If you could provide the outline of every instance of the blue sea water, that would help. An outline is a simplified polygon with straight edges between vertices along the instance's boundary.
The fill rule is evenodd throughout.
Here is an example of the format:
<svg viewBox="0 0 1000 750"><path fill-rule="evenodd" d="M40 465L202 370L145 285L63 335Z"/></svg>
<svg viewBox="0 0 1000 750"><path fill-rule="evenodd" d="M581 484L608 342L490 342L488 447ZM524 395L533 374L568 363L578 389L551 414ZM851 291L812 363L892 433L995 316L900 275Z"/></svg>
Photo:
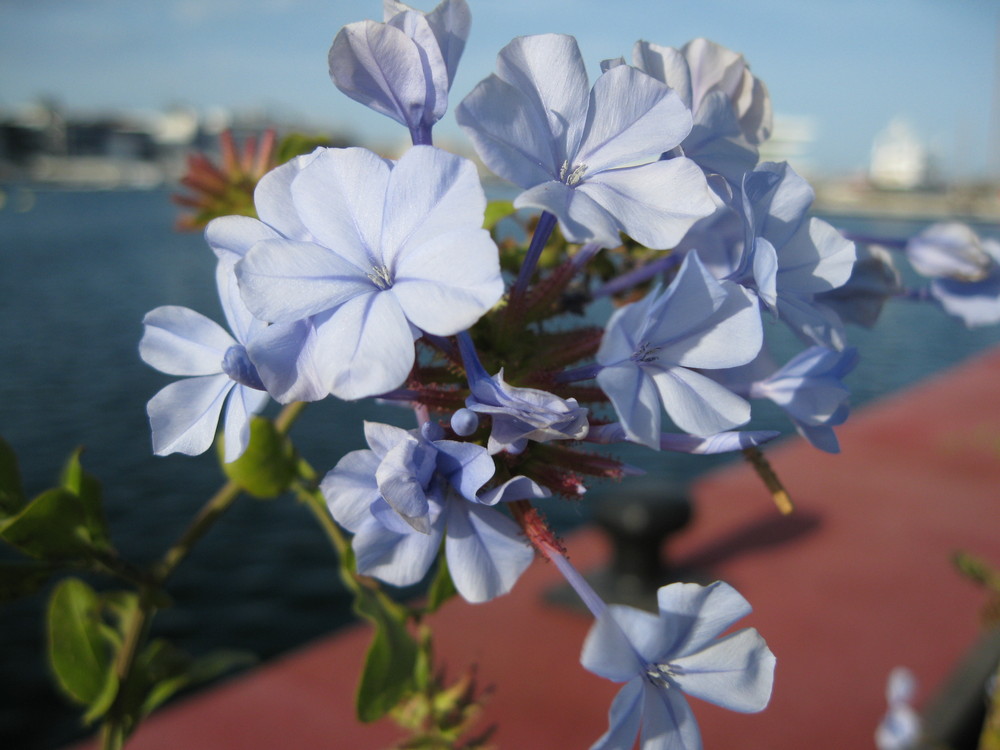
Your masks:
<svg viewBox="0 0 1000 750"><path fill-rule="evenodd" d="M136 355L143 313L161 304L184 305L221 320L213 282L214 257L199 235L173 232L174 210L165 191L120 192L34 191L11 187L0 218L0 432L18 452L26 491L33 494L52 485L64 460L77 445L85 445L84 466L102 481L115 543L125 557L140 563L154 560L175 540L220 481L213 455L152 457L144 402L171 379L146 367ZM252 650L264 659L330 630L350 618L327 542L305 509L287 497L271 501L241 500L211 531L173 578L168 590L178 605L157 616L154 631L198 655L219 647ZM1000 341L1000 328L969 330L931 305L893 302L874 331L851 329L851 340L861 350L862 361L850 379L855 405L887 394ZM53 748L80 734L73 710L56 694L45 671L41 598L0 604L0 748ZM332 400L310 406L293 431L299 451L320 471L327 471L346 451L363 447L362 418L411 426L412 416L391 406L339 403ZM719 461L659 454L645 468L685 480ZM927 222L839 220L835 224L870 236L910 236ZM585 519L585 505L551 505L549 515L564 528ZM766 410L755 426L787 428ZM624 457L638 463L644 454L633 450ZM997 236L998 227L979 227L980 231ZM779 324L769 334L784 335Z"/></svg>

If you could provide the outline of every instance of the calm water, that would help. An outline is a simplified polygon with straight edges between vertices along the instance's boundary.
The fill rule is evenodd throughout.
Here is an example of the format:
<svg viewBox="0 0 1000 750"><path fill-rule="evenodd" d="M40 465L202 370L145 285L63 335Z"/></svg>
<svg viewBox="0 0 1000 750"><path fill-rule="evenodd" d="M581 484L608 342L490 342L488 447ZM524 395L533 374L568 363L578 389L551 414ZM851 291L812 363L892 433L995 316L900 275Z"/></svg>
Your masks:
<svg viewBox="0 0 1000 750"><path fill-rule="evenodd" d="M136 355L143 313L161 304L185 305L221 320L213 279L214 257L199 235L180 235L171 230L175 212L165 192L40 192L23 195L11 188L0 217L0 432L19 453L26 490L33 494L51 485L70 450L83 443L85 467L102 480L114 539L124 556L140 562L155 560L177 536L219 482L213 456L156 458L151 455L144 402L170 379L146 367ZM327 543L304 509L288 499L238 502L178 571L169 588L179 606L158 615L154 630L197 654L218 647L248 649L265 658L326 632L347 620L346 603ZM889 307L876 331L851 330L863 358L851 381L856 404L900 388L1000 340L1000 328L970 331L929 305L898 303ZM54 748L78 734L72 710L51 690L42 663L43 636L39 598L0 606L0 748ZM411 426L410 414L393 408L326 402L310 407L293 431L300 451L320 472L329 469L344 452L363 446L359 420L366 418ZM663 455L649 469L687 478L719 462ZM908 222L841 222L837 225L870 234L907 236L922 226ZM555 505L549 515L564 526L583 520L582 506ZM774 414L765 412L756 426L772 425ZM636 462L648 454L634 451L625 457Z"/></svg>

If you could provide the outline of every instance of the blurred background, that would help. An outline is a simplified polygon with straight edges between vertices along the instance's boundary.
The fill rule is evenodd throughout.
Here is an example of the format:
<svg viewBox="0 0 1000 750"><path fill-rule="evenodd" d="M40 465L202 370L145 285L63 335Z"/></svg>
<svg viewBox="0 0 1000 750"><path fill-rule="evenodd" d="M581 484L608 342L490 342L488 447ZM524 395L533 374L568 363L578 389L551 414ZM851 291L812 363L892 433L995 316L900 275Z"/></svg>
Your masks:
<svg viewBox="0 0 1000 750"><path fill-rule="evenodd" d="M163 0L155 4L110 0L0 0L0 434L17 450L28 494L50 487L72 448L85 444L84 466L103 481L114 541L125 556L141 563L160 556L219 483L214 457L152 457L144 403L170 379L143 365L136 352L144 313L161 304L185 305L220 320L213 279L214 257L199 235L174 232L177 209L169 202L190 150L214 150L224 128L242 138L270 126L399 153L408 143L404 129L338 93L327 76L326 52L336 32L345 23L382 16L378 0ZM907 238L938 218L959 217L985 236L1000 236L1000 109L998 47L1000 3L995 0L745 0L632 0L618 4L591 0L470 0L474 25L451 97L451 106L493 69L496 52L516 35L549 32L574 34L595 77L602 59L630 55L637 38L675 47L701 35L741 52L769 88L776 115L775 133L761 158L788 161L817 187L816 211L838 227L871 236ZM266 659L350 619L327 543L305 509L286 499L239 502L179 570L169 589L180 605L157 616L156 631L196 654L219 646L247 649ZM849 381L855 406L898 389L1000 341L998 328L969 330L931 306L894 302L874 331L850 331L863 359ZM36 598L0 605L0 747L53 748L80 734L75 712L50 687L43 660L42 599ZM301 452L322 472L347 451L362 447L361 418L411 425L411 414L389 407L328 401L310 407L293 432ZM720 461L659 455L646 468L684 483ZM470 153L450 114L434 129L439 146ZM548 513L563 530L586 520L586 505L553 504ZM752 426L790 430L778 415L764 409Z"/></svg>

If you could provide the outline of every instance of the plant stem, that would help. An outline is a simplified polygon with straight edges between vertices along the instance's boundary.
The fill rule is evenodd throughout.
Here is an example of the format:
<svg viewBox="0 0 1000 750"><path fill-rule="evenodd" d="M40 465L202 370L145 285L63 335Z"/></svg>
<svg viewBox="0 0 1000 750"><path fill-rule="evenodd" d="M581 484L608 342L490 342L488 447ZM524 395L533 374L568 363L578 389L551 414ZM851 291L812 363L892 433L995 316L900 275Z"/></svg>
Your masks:
<svg viewBox="0 0 1000 750"><path fill-rule="evenodd" d="M157 610L155 594L159 591L176 568L186 557L193 547L232 504L242 490L235 481L229 480L208 500L176 543L170 547L152 571L151 580L139 580L139 605L123 625L123 643L116 656L114 668L119 680L118 694L100 733L102 750L119 750L141 717L130 713L125 701L130 693L129 684L136 659L146 639L152 619ZM304 402L296 402L286 406L274 420L278 434L286 434L305 406Z"/></svg>

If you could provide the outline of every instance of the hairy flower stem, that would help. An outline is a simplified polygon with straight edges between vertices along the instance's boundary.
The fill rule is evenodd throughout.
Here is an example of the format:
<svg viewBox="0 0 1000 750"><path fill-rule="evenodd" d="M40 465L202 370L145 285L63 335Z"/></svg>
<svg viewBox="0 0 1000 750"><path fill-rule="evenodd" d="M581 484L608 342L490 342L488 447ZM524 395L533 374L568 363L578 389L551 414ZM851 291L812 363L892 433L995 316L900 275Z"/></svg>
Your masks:
<svg viewBox="0 0 1000 750"><path fill-rule="evenodd" d="M101 728L100 739L102 750L119 750L141 717L132 715L125 704L126 698L132 692L129 687L136 659L147 638L152 619L156 612L158 595L168 578L213 524L230 507L242 489L237 483L230 479L205 504L177 542L170 547L152 571L152 580L139 586L139 605L122 624L123 632L122 644L116 655L114 668L119 681L118 693ZM296 402L285 407L274 421L278 434L286 434L305 406L304 402Z"/></svg>
<svg viewBox="0 0 1000 750"><path fill-rule="evenodd" d="M537 551L556 566L593 615L598 619L606 609L605 603L584 578L566 558L564 549L539 512L527 501L518 501L509 504L515 520L519 523L528 539Z"/></svg>

